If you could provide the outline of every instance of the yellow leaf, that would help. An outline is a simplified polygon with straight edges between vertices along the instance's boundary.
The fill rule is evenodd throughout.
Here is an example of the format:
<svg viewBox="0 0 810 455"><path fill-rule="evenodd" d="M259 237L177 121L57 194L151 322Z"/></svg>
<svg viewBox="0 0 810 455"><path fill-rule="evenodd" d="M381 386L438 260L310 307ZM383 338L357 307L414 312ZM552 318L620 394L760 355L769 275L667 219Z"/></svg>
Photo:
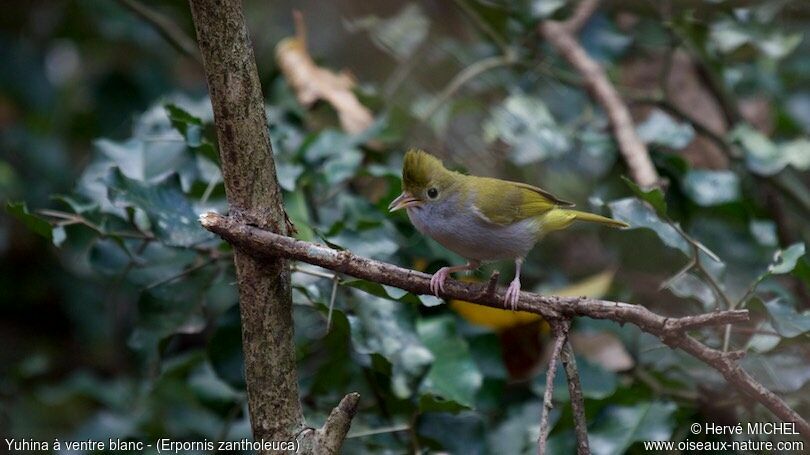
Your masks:
<svg viewBox="0 0 810 455"><path fill-rule="evenodd" d="M540 315L519 311L513 311L487 307L460 300L450 300L450 307L470 323L490 328L496 331L501 331L508 328L541 320ZM601 298L607 293L611 285L615 272L608 270L592 276L578 282L565 287L550 291L547 293L562 296L585 296L593 298Z"/></svg>
<svg viewBox="0 0 810 455"><path fill-rule="evenodd" d="M305 24L300 11L294 11L296 34L292 37L288 37L279 42L276 48L276 60L284 76L292 87L300 103L306 107L310 106L319 99L325 100L337 111L342 129L347 132L353 134L360 133L369 127L373 122L373 117L370 111L360 103L352 90L355 86L355 79L345 70L338 73L317 66L307 49Z"/></svg>

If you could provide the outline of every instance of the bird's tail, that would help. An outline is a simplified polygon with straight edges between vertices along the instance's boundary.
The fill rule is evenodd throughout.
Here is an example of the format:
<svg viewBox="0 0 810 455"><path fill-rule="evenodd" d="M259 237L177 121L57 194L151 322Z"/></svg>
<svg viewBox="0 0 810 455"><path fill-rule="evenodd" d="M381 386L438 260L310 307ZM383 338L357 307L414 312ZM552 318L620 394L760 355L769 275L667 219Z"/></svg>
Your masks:
<svg viewBox="0 0 810 455"><path fill-rule="evenodd" d="M627 223L603 216L591 213L575 210L564 210L574 216L575 219L578 220L597 223L616 228L626 228L630 226Z"/></svg>

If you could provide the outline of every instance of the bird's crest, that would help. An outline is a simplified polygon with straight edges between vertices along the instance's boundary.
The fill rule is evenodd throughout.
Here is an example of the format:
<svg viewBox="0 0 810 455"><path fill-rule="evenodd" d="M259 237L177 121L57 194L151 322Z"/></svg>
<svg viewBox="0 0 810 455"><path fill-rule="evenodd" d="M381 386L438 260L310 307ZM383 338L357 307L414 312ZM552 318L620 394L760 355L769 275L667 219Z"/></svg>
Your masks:
<svg viewBox="0 0 810 455"><path fill-rule="evenodd" d="M435 178L436 174L444 170L443 163L437 158L419 149L411 149L405 155L402 174L403 186L410 189L419 188L424 188L431 180Z"/></svg>

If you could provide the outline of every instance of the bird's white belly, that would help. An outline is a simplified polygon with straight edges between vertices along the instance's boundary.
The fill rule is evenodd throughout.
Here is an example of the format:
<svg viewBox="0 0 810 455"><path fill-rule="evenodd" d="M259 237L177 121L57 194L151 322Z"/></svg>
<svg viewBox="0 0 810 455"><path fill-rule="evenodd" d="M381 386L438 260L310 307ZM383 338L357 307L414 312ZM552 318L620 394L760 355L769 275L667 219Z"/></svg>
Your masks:
<svg viewBox="0 0 810 455"><path fill-rule="evenodd" d="M538 219L528 219L504 226L489 222L473 212L466 210L445 210L441 208L424 206L420 208L408 208L408 214L411 221L420 232L432 238L445 247L467 259L486 261L512 259L525 256L537 241Z"/></svg>

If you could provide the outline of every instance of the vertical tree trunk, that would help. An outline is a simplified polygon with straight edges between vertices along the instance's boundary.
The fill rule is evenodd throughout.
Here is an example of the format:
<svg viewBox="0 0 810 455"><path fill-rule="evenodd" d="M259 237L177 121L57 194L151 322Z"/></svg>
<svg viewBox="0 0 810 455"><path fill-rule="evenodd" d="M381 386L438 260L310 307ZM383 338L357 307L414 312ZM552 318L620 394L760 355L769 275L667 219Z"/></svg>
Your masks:
<svg viewBox="0 0 810 455"><path fill-rule="evenodd" d="M190 4L211 98L226 192L231 215L246 222L286 235L288 229L269 139L263 98L253 52L245 23L240 0L190 0ZM294 348L290 275L284 259L259 260L237 250L235 260L238 281L247 392L253 432L255 440L291 441L304 425L298 390Z"/></svg>

